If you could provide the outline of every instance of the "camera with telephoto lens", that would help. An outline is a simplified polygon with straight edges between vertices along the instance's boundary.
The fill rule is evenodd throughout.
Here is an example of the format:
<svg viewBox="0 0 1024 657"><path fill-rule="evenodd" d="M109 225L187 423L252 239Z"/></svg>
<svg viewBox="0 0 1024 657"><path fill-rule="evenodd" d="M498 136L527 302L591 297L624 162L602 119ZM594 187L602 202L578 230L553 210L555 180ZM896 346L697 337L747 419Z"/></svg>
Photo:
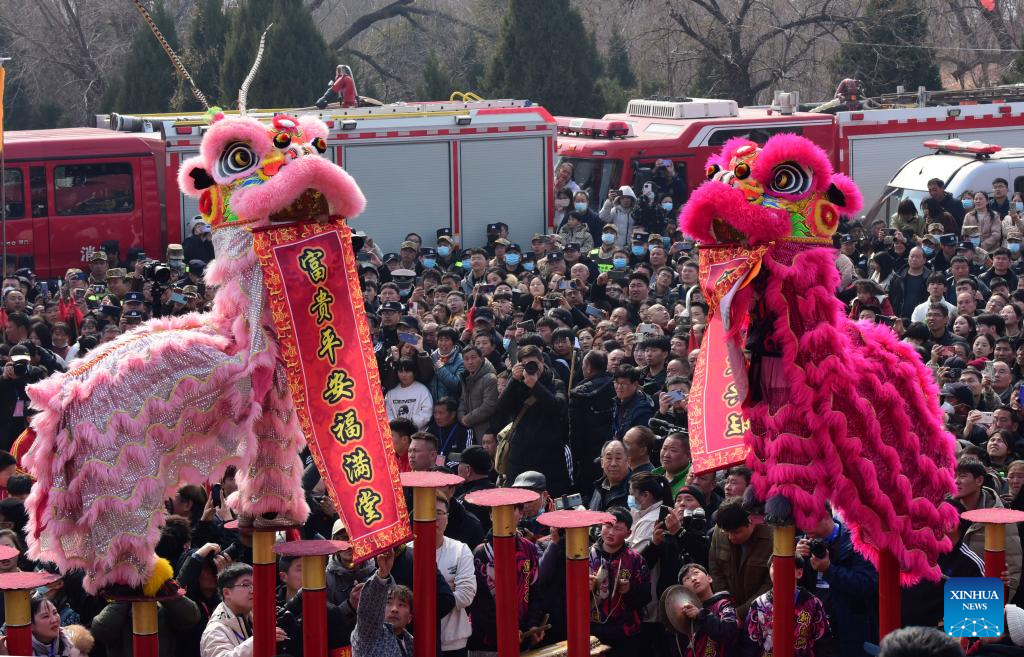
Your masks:
<svg viewBox="0 0 1024 657"><path fill-rule="evenodd" d="M293 645L295 638L301 635L300 621L296 617L291 611L284 607L276 607L276 626L281 628L288 636L288 640L277 642L278 649L274 652L285 654L295 654Z"/></svg>
<svg viewBox="0 0 1024 657"><path fill-rule="evenodd" d="M538 363L534 361L528 361L523 364L523 368L524 372L532 376L537 375L540 369Z"/></svg>
<svg viewBox="0 0 1024 657"><path fill-rule="evenodd" d="M170 280L173 272L168 264L152 260L143 265L142 274L145 279L162 286L167 284Z"/></svg>
<svg viewBox="0 0 1024 657"><path fill-rule="evenodd" d="M828 547L825 541L821 539L814 539L809 542L809 547L811 555L818 559L822 559L826 557L828 553Z"/></svg>
<svg viewBox="0 0 1024 657"><path fill-rule="evenodd" d="M686 532L690 532L699 534L707 531L707 523L706 512L701 508L695 509L688 509L684 511L682 523L683 528Z"/></svg>
<svg viewBox="0 0 1024 657"><path fill-rule="evenodd" d="M14 373L18 378L23 377L27 375L29 370L29 361L14 361L12 365Z"/></svg>

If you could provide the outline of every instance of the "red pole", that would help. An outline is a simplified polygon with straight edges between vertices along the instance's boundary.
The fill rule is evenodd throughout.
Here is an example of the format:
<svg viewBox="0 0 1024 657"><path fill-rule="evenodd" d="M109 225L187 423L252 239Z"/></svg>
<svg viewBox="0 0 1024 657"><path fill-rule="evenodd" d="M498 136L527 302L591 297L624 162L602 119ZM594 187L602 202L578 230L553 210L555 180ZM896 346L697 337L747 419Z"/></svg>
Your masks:
<svg viewBox="0 0 1024 657"><path fill-rule="evenodd" d="M416 657L429 657L436 652L436 528L436 495L434 487L414 488L413 495L414 538L413 609L414 617L417 621L414 634L414 651Z"/></svg>
<svg viewBox="0 0 1024 657"><path fill-rule="evenodd" d="M512 506L505 505L492 508L495 585L495 598L497 619L497 641L498 653L503 657L519 657L519 615L517 605L515 560L515 524Z"/></svg>
<svg viewBox="0 0 1024 657"><path fill-rule="evenodd" d="M884 549L879 554L879 589L878 593L879 603L879 639L883 638L889 633L901 627L901 597L899 564L894 554L890 550Z"/></svg>
<svg viewBox="0 0 1024 657"><path fill-rule="evenodd" d="M567 610L567 640L568 646L567 657L590 657L590 583L588 527L566 527L566 588Z"/></svg>
<svg viewBox="0 0 1024 657"><path fill-rule="evenodd" d="M159 652L157 603L153 600L137 600L132 602L133 636L133 656L138 657L158 657ZM20 654L16 652L11 654Z"/></svg>
<svg viewBox="0 0 1024 657"><path fill-rule="evenodd" d="M303 645L304 657L327 657L326 596L326 588L314 589L307 589L304 582L302 595L303 623ZM322 565L319 575L321 579L325 580L325 566L323 558L307 558ZM303 579L305 580L306 563L303 564Z"/></svg>
<svg viewBox="0 0 1024 657"><path fill-rule="evenodd" d="M794 653L795 592L796 588L795 575L795 527L791 525L775 527L773 532L774 544L772 567L773 571L773 625L772 629L773 645L773 657L793 657Z"/></svg>
<svg viewBox="0 0 1024 657"><path fill-rule="evenodd" d="M252 533L253 554L254 607L253 612L253 657L273 657L276 653L276 582L277 578L276 557L273 548L276 531L256 529Z"/></svg>
<svg viewBox="0 0 1024 657"><path fill-rule="evenodd" d="M32 643L30 601L30 594L28 590L5 590L4 594L5 618L7 628L6 641L9 654L14 655L33 655Z"/></svg>

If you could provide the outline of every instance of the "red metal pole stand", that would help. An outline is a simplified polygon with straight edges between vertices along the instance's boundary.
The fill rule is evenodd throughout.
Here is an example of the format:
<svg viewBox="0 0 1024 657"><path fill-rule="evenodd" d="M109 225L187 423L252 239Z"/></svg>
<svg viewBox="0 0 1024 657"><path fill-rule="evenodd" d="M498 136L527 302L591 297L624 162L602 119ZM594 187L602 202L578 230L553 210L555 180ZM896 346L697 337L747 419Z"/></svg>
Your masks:
<svg viewBox="0 0 1024 657"><path fill-rule="evenodd" d="M153 600L134 600L132 604L133 634L133 657L159 657L158 618L157 602Z"/></svg>
<svg viewBox="0 0 1024 657"><path fill-rule="evenodd" d="M774 544L772 568L773 572L773 622L772 633L773 657L793 657L794 653L795 594L796 588L794 555L795 557L795 527L791 525L775 527L773 532Z"/></svg>
<svg viewBox="0 0 1024 657"><path fill-rule="evenodd" d="M879 639L883 638L889 633L901 627L901 602L900 571L898 562L895 556L891 551L885 549L880 552L879 559Z"/></svg>
<svg viewBox="0 0 1024 657"><path fill-rule="evenodd" d="M436 527L436 497L435 488L414 488L413 522L414 536L413 612L417 621L414 636L414 650L416 657L428 657L436 651Z"/></svg>
<svg viewBox="0 0 1024 657"><path fill-rule="evenodd" d="M30 600L31 591L40 586L45 586L60 579L59 575L43 572L13 572L0 574L0 589L3 593L6 630L6 642L8 655L33 655L31 626L32 622ZM6 546L0 546L0 559L6 560L18 558L19 553L17 549ZM139 657L146 657L142 653L136 652ZM148 654L156 656L156 651Z"/></svg>
<svg viewBox="0 0 1024 657"><path fill-rule="evenodd" d="M255 529L252 536L254 596L253 623L253 657L273 657L277 654L276 649L276 583L277 577L276 556L273 549L276 531Z"/></svg>
<svg viewBox="0 0 1024 657"><path fill-rule="evenodd" d="M493 549L494 553L494 594L496 610L498 654L502 657L519 657L520 636L518 600L516 585L516 538L515 505L537 500L540 494L525 489L496 488L471 492L465 498L468 503L491 508Z"/></svg>
<svg viewBox="0 0 1024 657"><path fill-rule="evenodd" d="M567 621L567 657L589 657L591 653L590 642L590 610L591 602L588 528L594 525L612 523L616 520L609 513L580 510L562 510L542 514L538 519L543 525L565 530Z"/></svg>
<svg viewBox="0 0 1024 657"><path fill-rule="evenodd" d="M302 609L303 651L304 657L328 657L326 606L326 556L349 548L349 543L342 541L318 540L295 540L274 546L274 551L280 556L302 558Z"/></svg>

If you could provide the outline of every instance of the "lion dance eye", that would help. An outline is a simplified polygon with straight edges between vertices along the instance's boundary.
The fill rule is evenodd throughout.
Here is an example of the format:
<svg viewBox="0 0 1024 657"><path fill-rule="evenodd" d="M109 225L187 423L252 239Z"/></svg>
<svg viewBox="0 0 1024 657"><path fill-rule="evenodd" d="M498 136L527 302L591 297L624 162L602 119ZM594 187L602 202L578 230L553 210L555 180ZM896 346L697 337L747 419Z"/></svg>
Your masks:
<svg viewBox="0 0 1024 657"><path fill-rule="evenodd" d="M750 174L750 168L747 163L741 162L734 167L734 173L737 178L741 180L747 178Z"/></svg>
<svg viewBox="0 0 1024 657"><path fill-rule="evenodd" d="M720 167L716 164L712 164L707 167L706 172L706 176L708 180L713 179L716 174L720 171Z"/></svg>
<svg viewBox="0 0 1024 657"><path fill-rule="evenodd" d="M811 175L797 164L792 162L785 162L778 165L773 169L770 187L772 192L787 194L801 194L807 192L811 184Z"/></svg>
<svg viewBox="0 0 1024 657"><path fill-rule="evenodd" d="M312 142L313 147L320 153L324 153L327 149L327 145L325 140L321 137L316 137Z"/></svg>
<svg viewBox="0 0 1024 657"><path fill-rule="evenodd" d="M241 143L233 143L226 148L221 155L217 163L217 171L219 176L223 178L234 176L243 172L250 168L256 163L257 159L255 154L248 145Z"/></svg>
<svg viewBox="0 0 1024 657"><path fill-rule="evenodd" d="M291 137L286 133L279 133L274 136L273 140L274 144L278 149L282 149L286 148L290 145L291 141Z"/></svg>

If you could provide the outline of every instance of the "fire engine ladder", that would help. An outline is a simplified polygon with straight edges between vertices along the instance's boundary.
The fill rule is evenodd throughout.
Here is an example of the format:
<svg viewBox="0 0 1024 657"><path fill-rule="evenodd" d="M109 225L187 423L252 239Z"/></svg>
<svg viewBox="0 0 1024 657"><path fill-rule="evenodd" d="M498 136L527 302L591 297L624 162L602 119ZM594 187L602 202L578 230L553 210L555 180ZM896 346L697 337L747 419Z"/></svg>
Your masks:
<svg viewBox="0 0 1024 657"><path fill-rule="evenodd" d="M861 99L865 109L888 109L918 107L1008 103L1024 101L1024 84L1013 84L977 89L929 91L922 87L914 92L908 92L899 87L896 93L884 94L871 98L865 97ZM840 106L844 102L839 99L833 99L807 111L818 113L827 112Z"/></svg>

